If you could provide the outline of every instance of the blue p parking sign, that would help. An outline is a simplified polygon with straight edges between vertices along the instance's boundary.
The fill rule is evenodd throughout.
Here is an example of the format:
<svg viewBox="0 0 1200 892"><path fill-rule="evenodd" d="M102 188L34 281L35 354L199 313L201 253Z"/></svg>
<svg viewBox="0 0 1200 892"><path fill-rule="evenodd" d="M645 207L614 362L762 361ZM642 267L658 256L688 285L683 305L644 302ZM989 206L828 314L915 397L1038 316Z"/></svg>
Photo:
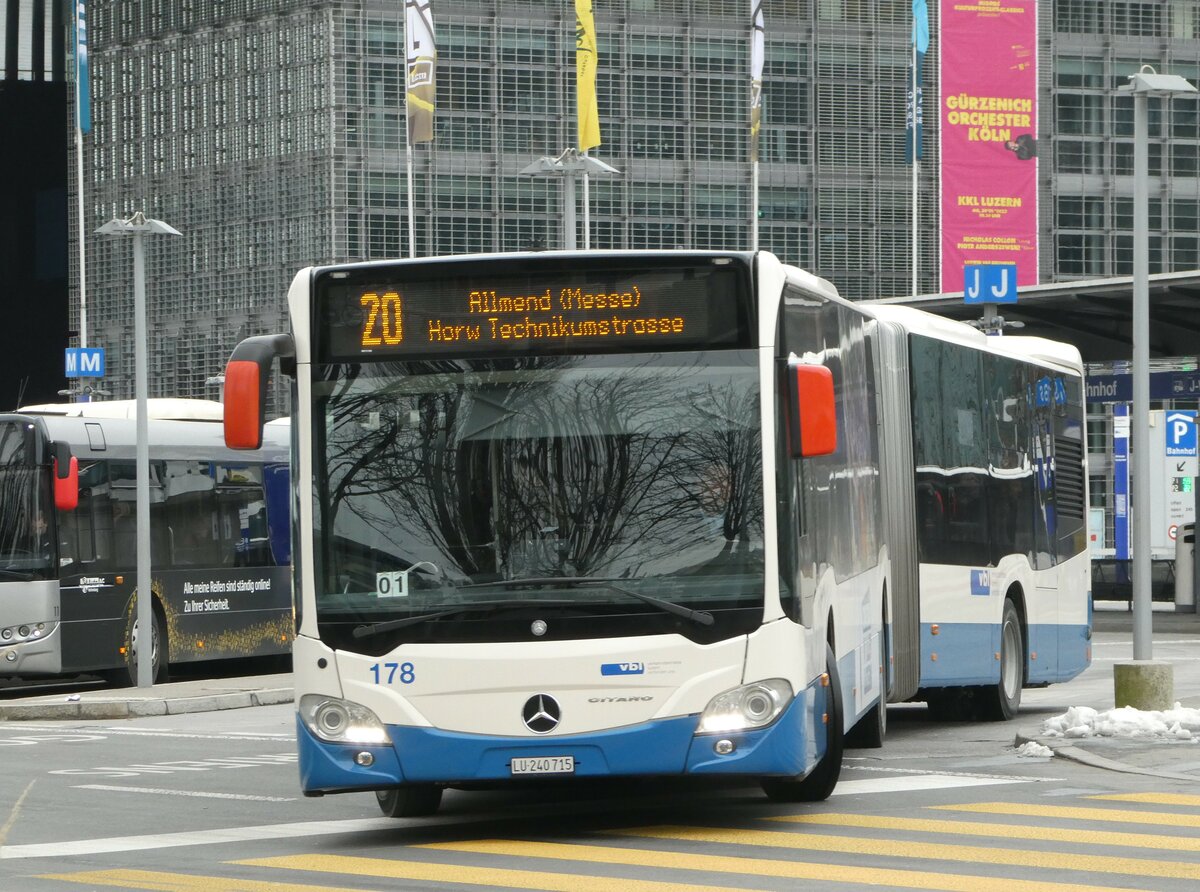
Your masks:
<svg viewBox="0 0 1200 892"><path fill-rule="evenodd" d="M1197 442L1196 411L1173 411L1166 414L1165 449L1166 457L1197 457Z"/></svg>

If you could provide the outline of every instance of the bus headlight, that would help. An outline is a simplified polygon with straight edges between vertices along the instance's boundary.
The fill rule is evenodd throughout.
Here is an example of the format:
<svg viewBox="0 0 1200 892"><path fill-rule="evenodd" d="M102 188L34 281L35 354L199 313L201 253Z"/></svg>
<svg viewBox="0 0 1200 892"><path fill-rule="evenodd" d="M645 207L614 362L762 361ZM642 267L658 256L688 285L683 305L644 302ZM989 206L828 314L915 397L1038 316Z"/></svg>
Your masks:
<svg viewBox="0 0 1200 892"><path fill-rule="evenodd" d="M314 735L327 742L355 744L390 744L391 740L384 726L371 710L354 702L326 696L309 694L301 697L298 710L304 724Z"/></svg>
<svg viewBox="0 0 1200 892"><path fill-rule="evenodd" d="M35 624L28 624L0 629L0 641L7 643L23 643L40 638L48 634L55 629L58 623L48 623L40 622Z"/></svg>
<svg viewBox="0 0 1200 892"><path fill-rule="evenodd" d="M719 694L710 701L701 715L696 734L708 734L762 728L774 722L790 702L794 693L789 682L783 679L769 679L741 686Z"/></svg>

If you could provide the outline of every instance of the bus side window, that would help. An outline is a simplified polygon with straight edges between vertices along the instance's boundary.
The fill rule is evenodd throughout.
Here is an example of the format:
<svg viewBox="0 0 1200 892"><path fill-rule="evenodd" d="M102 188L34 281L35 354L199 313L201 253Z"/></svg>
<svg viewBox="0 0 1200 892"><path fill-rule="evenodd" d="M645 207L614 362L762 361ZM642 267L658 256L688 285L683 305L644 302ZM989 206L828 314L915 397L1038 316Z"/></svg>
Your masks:
<svg viewBox="0 0 1200 892"><path fill-rule="evenodd" d="M60 559L63 566L71 568L71 572L98 572L110 570L114 567L113 558L112 512L106 461L93 461L79 468L79 502L76 510L58 514L60 537Z"/></svg>
<svg viewBox="0 0 1200 892"><path fill-rule="evenodd" d="M161 509L165 518L166 540L163 544L169 565L180 567L213 567L222 564L217 532L214 527L214 510L217 504L215 490L216 484L208 462L175 460L164 462L164 475L166 499Z"/></svg>
<svg viewBox="0 0 1200 892"><path fill-rule="evenodd" d="M137 537L135 504L133 500L113 500L112 507L112 523L114 547L114 560L118 567L135 567L137 559Z"/></svg>
<svg viewBox="0 0 1200 892"><path fill-rule="evenodd" d="M263 566L272 564L264 494L260 488L254 488L222 490L219 494L219 513L221 529L222 564L228 566Z"/></svg>

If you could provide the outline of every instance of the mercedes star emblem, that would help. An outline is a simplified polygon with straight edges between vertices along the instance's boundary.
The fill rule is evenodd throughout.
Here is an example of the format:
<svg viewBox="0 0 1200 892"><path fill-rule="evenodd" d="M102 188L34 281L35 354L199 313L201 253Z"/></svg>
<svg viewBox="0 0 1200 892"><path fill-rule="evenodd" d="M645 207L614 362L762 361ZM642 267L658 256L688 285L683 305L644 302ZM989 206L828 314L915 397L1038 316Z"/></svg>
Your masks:
<svg viewBox="0 0 1200 892"><path fill-rule="evenodd" d="M561 719L561 708L557 702L552 696L545 694L537 694L528 699L525 703L522 710L522 717L525 724L533 733L544 734L553 731L558 725Z"/></svg>

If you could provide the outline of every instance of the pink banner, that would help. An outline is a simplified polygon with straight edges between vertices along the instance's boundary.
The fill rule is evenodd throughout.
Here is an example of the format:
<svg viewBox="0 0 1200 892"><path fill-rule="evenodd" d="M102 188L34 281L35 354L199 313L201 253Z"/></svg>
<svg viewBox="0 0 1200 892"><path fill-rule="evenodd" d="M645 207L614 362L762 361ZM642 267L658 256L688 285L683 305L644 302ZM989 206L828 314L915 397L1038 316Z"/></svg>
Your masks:
<svg viewBox="0 0 1200 892"><path fill-rule="evenodd" d="M1038 284L1037 137L1037 8L1035 0L941 0L939 21L940 97L941 291L963 291L963 267L968 264L1016 263L1018 286Z"/></svg>

